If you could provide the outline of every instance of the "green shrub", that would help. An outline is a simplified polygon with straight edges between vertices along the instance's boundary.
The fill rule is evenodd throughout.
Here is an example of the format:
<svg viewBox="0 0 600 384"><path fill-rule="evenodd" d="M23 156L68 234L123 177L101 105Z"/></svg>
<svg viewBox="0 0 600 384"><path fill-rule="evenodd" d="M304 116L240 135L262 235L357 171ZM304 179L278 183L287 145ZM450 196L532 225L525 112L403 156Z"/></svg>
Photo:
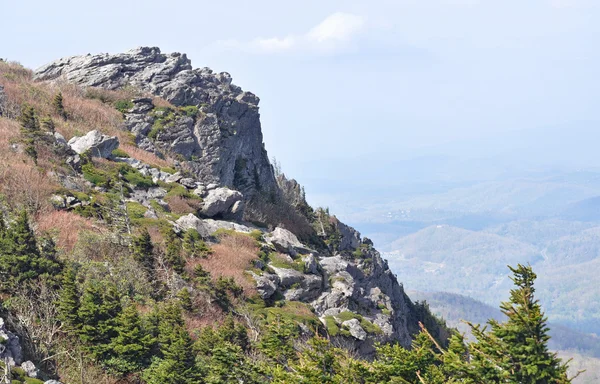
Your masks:
<svg viewBox="0 0 600 384"><path fill-rule="evenodd" d="M135 202L127 202L126 205L126 210L129 217L133 220L139 219L143 219L145 214L147 210L147 208L139 203Z"/></svg>
<svg viewBox="0 0 600 384"><path fill-rule="evenodd" d="M128 158L130 157L129 154L121 149L117 148L111 152L111 155L114 157Z"/></svg>
<svg viewBox="0 0 600 384"><path fill-rule="evenodd" d="M114 102L113 106L118 110L123 113L125 113L134 107L133 101L129 100L122 99Z"/></svg>
<svg viewBox="0 0 600 384"><path fill-rule="evenodd" d="M186 115L186 116L194 118L197 116L199 112L199 108L196 106L184 106L179 108L179 111Z"/></svg>
<svg viewBox="0 0 600 384"><path fill-rule="evenodd" d="M123 176L126 181L138 188L147 189L155 185L150 176L144 176L137 170L129 166L121 168L120 172Z"/></svg>
<svg viewBox="0 0 600 384"><path fill-rule="evenodd" d="M82 170L84 178L88 181L97 186L108 187L110 178L108 174L102 170L95 168L91 162L82 166Z"/></svg>

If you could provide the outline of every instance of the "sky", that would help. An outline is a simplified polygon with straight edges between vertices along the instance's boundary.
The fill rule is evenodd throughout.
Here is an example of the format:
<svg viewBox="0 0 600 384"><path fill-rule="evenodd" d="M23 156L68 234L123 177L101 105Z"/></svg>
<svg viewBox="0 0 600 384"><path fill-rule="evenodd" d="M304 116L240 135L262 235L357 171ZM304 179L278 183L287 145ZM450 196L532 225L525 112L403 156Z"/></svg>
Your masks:
<svg viewBox="0 0 600 384"><path fill-rule="evenodd" d="M186 52L194 66L229 72L236 84L259 95L264 138L269 155L278 159L285 172L305 184L308 194L319 195L327 183L363 179L372 174L380 178L369 181L385 186L385 179L393 178L397 161L424 158L433 159L494 157L520 164L565 163L576 165L600 165L600 157L596 158L600 115L600 3L596 0L325 0L283 1L279 0L171 1L20 1L0 0L4 36L0 49L0 56L34 68L63 56L101 52L118 53L140 46L159 46L163 52Z"/></svg>

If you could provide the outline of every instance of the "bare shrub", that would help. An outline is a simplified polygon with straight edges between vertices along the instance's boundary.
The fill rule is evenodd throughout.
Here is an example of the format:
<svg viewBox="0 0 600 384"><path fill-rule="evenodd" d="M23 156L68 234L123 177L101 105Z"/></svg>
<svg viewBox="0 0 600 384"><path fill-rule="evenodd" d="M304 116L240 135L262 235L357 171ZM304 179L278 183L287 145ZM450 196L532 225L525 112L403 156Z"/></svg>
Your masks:
<svg viewBox="0 0 600 384"><path fill-rule="evenodd" d="M210 272L213 279L214 280L221 276L228 278L232 277L236 283L241 286L247 296L254 294L256 291L254 282L245 271L252 267L251 261L257 259L258 248L254 239L247 235L241 234L229 234L221 237L220 242L212 246L213 253L206 258L188 260L186 267L188 273L192 273L196 265L200 264L206 271Z"/></svg>
<svg viewBox="0 0 600 384"><path fill-rule="evenodd" d="M68 253L71 252L79 240L82 233L89 232L103 233L104 231L91 220L82 217L74 213L63 211L52 211L43 215L39 215L37 219L37 230L40 232L46 232L52 235L58 247Z"/></svg>

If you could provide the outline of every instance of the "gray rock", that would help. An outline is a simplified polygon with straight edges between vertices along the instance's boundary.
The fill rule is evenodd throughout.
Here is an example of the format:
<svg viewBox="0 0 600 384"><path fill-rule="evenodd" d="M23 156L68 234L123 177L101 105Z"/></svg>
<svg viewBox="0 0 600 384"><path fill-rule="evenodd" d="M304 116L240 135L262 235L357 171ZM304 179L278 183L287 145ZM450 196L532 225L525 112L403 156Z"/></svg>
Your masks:
<svg viewBox="0 0 600 384"><path fill-rule="evenodd" d="M62 384L62 383L56 380L47 380L49 381L45 381L44 384Z"/></svg>
<svg viewBox="0 0 600 384"><path fill-rule="evenodd" d="M29 377L34 378L38 378L39 374L39 371L32 361L26 361L21 364L21 368L25 371L25 374Z"/></svg>
<svg viewBox="0 0 600 384"><path fill-rule="evenodd" d="M0 344L0 360L6 360L10 366L21 365L23 357L22 348L20 342L19 337L13 333L7 330L4 320L0 317L0 340L4 340Z"/></svg>
<svg viewBox="0 0 600 384"><path fill-rule="evenodd" d="M342 326L348 328L349 331L352 336L357 339L362 341L366 339L367 337L367 333L361 326L359 320L355 319L350 319L352 320L343 321Z"/></svg>
<svg viewBox="0 0 600 384"><path fill-rule="evenodd" d="M218 229L228 229L243 233L250 233L252 229L247 226L232 222L208 219L200 219L193 214L189 214L181 217L176 221L176 225L180 228L184 230L192 228L197 230L202 237L207 238L213 235Z"/></svg>
<svg viewBox="0 0 600 384"><path fill-rule="evenodd" d="M315 257L312 253L308 255L301 258L304 261L305 265L305 269L306 273L314 274L318 274L318 264L316 259Z"/></svg>
<svg viewBox="0 0 600 384"><path fill-rule="evenodd" d="M53 195L50 199L51 202L54 207L58 209L63 209L67 207L66 202L64 196L58 195Z"/></svg>
<svg viewBox="0 0 600 384"><path fill-rule="evenodd" d="M154 219L158 219L158 217L155 210L153 209L149 209L144 213L144 217L147 218Z"/></svg>
<svg viewBox="0 0 600 384"><path fill-rule="evenodd" d="M203 197L206 195L207 190L205 186L199 185L193 192L194 194L198 196Z"/></svg>
<svg viewBox="0 0 600 384"><path fill-rule="evenodd" d="M67 143L77 154L81 154L87 151L94 157L107 158L111 157L112 151L118 148L119 142L117 137L110 137L102 134L97 130L89 131L85 136L79 137L74 137Z"/></svg>
<svg viewBox="0 0 600 384"><path fill-rule="evenodd" d="M270 233L265 235L264 237L266 241L273 244L277 250L283 253L287 253L295 255L300 251L306 251L306 249L293 233L287 230L280 227L276 227L275 230Z"/></svg>
<svg viewBox="0 0 600 384"><path fill-rule="evenodd" d="M284 268L280 268L270 265L269 267L273 270L280 280L280 284L284 287L288 288L296 284L300 284L304 279L304 274L300 272L293 269Z"/></svg>
<svg viewBox="0 0 600 384"><path fill-rule="evenodd" d="M79 157L78 153L77 155L75 155L67 157L66 162L66 164L70 166L76 171L81 171L81 165L82 167L80 155Z"/></svg>
<svg viewBox="0 0 600 384"><path fill-rule="evenodd" d="M219 185L215 183L211 183L206 186L206 190L209 191L215 189L219 187Z"/></svg>
<svg viewBox="0 0 600 384"><path fill-rule="evenodd" d="M341 251L353 250L359 247L361 242L360 233L353 228L341 222L337 222L337 227L340 232L341 236L339 248L340 252Z"/></svg>
<svg viewBox="0 0 600 384"><path fill-rule="evenodd" d="M180 172L176 172L175 174L170 174L170 175L166 177L165 182L170 183L175 183L180 181L183 177Z"/></svg>
<svg viewBox="0 0 600 384"><path fill-rule="evenodd" d="M275 292L280 282L278 276L270 274L258 275L254 272L250 272L252 276L256 282L257 291L261 297L261 298L266 299L270 298Z"/></svg>
<svg viewBox="0 0 600 384"><path fill-rule="evenodd" d="M121 162L125 163L137 169L141 169L141 167L143 163L139 160L133 158L121 157L118 157L114 158L114 161ZM148 175L143 175L146 176Z"/></svg>
<svg viewBox="0 0 600 384"><path fill-rule="evenodd" d="M204 198L202 207L199 212L206 217L218 217L226 219L239 220L243 217L243 196L240 192L226 188L216 188L218 189L210 190Z"/></svg>
<svg viewBox="0 0 600 384"><path fill-rule="evenodd" d="M67 141L66 140L63 135L57 132L52 133L52 134L54 137L57 143L58 143L61 145L68 145Z"/></svg>
<svg viewBox="0 0 600 384"><path fill-rule="evenodd" d="M182 178L179 182L180 184L189 189L195 189L196 187L196 182L194 179L190 178Z"/></svg>

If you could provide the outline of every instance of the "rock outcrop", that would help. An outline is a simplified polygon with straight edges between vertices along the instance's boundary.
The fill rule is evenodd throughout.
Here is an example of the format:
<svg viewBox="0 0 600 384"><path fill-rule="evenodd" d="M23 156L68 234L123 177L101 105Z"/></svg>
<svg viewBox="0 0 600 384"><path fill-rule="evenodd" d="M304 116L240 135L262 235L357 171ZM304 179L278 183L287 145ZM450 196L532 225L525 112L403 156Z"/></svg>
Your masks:
<svg viewBox="0 0 600 384"><path fill-rule="evenodd" d="M160 111L151 112L154 107L149 99L134 99L134 107L126 113L126 125L135 135L139 146L148 150L167 150L184 158L199 180L205 184L215 183L241 191L247 201L258 192L272 193L277 190L277 184L263 142L258 109L259 98L235 85L227 72L215 73L208 68L194 69L185 54L176 53L164 54L157 48L142 47L122 54L113 55L105 54L78 56L60 59L37 70L34 77L39 80L65 80L79 85L115 89L125 86L132 86L161 97L177 106L195 106L199 108L197 115L192 117L178 114L161 127L159 134L148 136L157 122L166 122Z"/></svg>
<svg viewBox="0 0 600 384"><path fill-rule="evenodd" d="M243 215L244 207L243 195L240 192L226 188L217 188L209 191L203 198L203 205L200 211L202 215L210 218L214 218L218 217L223 219L236 220L241 220Z"/></svg>
<svg viewBox="0 0 600 384"><path fill-rule="evenodd" d="M14 366L22 364L23 355L22 348L20 342L19 337L7 329L3 319L0 317L0 361L7 361L9 365Z"/></svg>
<svg viewBox="0 0 600 384"><path fill-rule="evenodd" d="M72 150L78 154L82 154L86 152L90 153L92 157L107 158L111 157L112 151L118 148L119 144L118 138L104 135L97 130L93 130L81 137L76 136L70 139L68 143Z"/></svg>

